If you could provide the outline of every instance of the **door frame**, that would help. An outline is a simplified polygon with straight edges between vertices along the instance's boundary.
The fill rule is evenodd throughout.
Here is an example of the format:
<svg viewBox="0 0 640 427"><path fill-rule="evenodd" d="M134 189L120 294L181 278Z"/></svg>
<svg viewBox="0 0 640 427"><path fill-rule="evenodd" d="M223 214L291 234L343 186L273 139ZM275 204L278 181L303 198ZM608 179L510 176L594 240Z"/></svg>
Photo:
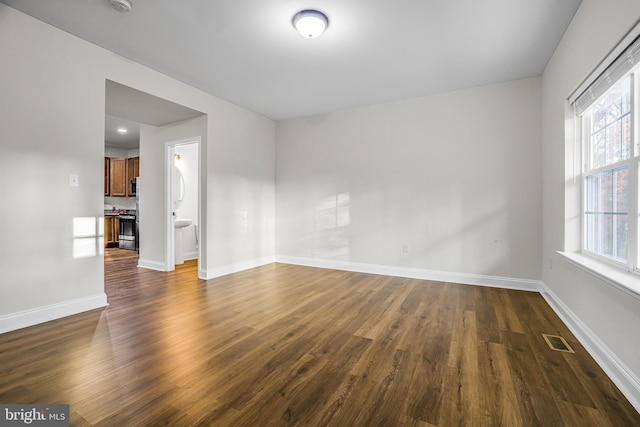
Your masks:
<svg viewBox="0 0 640 427"><path fill-rule="evenodd" d="M164 209L165 231L165 259L166 271L171 271L175 270L175 229L173 221L173 200L172 187L174 170L173 165L175 154L175 148L182 145L197 144L198 162L198 166L197 177L198 175L197 216L198 266L198 273L202 264L202 251L201 220L203 215L201 175L202 171L202 145L200 136L197 136L178 140L166 141L164 149Z"/></svg>

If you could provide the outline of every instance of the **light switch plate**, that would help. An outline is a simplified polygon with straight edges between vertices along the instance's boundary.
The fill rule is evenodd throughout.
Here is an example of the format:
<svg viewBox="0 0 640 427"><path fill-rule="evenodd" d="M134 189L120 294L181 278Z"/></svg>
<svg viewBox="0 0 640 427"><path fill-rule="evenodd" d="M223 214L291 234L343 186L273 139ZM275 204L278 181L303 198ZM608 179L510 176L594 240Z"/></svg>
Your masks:
<svg viewBox="0 0 640 427"><path fill-rule="evenodd" d="M71 174L70 177L69 182L69 186L72 187L78 187L79 185L79 176L77 175Z"/></svg>

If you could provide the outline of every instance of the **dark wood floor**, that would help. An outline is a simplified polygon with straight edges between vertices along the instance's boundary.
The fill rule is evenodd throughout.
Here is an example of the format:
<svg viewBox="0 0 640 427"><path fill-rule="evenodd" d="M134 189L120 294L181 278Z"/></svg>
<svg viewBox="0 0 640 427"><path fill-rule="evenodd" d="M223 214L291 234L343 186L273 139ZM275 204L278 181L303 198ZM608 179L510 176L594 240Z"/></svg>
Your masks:
<svg viewBox="0 0 640 427"><path fill-rule="evenodd" d="M106 250L106 287L110 307L0 335L0 403L70 403L71 425L126 426L184 425L245 426L295 425L306 426L639 426L640 417L538 294L515 291L273 264L205 282L197 279L195 262L188 262L171 274L138 269L132 251ZM551 351L540 334L560 334L573 346L575 354Z"/></svg>

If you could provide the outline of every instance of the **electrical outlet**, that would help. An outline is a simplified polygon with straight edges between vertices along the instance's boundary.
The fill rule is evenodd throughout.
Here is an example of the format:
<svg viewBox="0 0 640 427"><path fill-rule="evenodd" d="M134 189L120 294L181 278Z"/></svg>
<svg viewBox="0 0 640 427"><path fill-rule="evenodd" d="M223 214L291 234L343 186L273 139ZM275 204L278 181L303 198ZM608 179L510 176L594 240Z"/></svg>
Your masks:
<svg viewBox="0 0 640 427"><path fill-rule="evenodd" d="M79 176L74 174L71 174L69 178L69 186L72 187L78 187L79 185Z"/></svg>
<svg viewBox="0 0 640 427"><path fill-rule="evenodd" d="M403 253L409 253L410 249L408 244L404 243L403 246Z"/></svg>

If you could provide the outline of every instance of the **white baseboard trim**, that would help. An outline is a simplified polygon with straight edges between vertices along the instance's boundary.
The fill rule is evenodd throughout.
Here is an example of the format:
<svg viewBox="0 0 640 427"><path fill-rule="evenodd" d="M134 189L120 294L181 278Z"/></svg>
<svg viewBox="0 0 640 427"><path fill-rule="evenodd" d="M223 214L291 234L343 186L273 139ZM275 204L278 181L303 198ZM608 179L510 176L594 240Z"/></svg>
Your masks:
<svg viewBox="0 0 640 427"><path fill-rule="evenodd" d="M546 284L542 283L542 288L540 292L542 296L585 348L607 375L616 385L638 412L640 412L640 379L632 373L624 363L575 315L553 292Z"/></svg>
<svg viewBox="0 0 640 427"><path fill-rule="evenodd" d="M541 290L542 281L536 280L512 278L448 272L405 267L379 265L332 260L276 255L276 262L313 267L365 273L402 277L453 283L494 287L537 292Z"/></svg>
<svg viewBox="0 0 640 427"><path fill-rule="evenodd" d="M166 272L167 270L168 272L167 267L165 263L161 262L142 259L140 258L137 265L139 267L153 270Z"/></svg>
<svg viewBox="0 0 640 427"><path fill-rule="evenodd" d="M0 316L0 333L8 332L76 314L87 311L108 306L105 292L91 296L72 300L35 308Z"/></svg>
<svg viewBox="0 0 640 427"><path fill-rule="evenodd" d="M201 271L201 279L208 280L234 273L265 265L270 264L275 262L275 258L271 256L268 257L245 261L230 265L213 268Z"/></svg>

